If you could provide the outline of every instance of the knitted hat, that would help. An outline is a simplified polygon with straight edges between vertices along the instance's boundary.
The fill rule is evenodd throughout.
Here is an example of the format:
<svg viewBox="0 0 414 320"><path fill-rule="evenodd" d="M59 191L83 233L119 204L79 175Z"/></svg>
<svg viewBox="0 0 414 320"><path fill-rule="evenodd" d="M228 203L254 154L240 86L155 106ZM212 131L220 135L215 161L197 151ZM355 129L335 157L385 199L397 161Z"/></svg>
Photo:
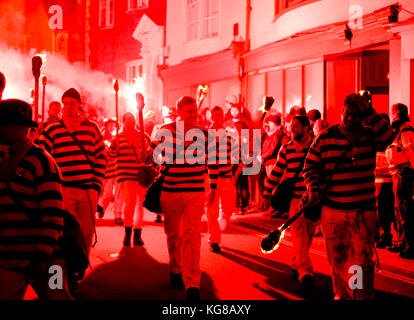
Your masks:
<svg viewBox="0 0 414 320"><path fill-rule="evenodd" d="M75 99L81 104L81 98L79 93L76 89L72 88L71 88L64 92L64 93L62 97L62 102L65 97L69 97Z"/></svg>

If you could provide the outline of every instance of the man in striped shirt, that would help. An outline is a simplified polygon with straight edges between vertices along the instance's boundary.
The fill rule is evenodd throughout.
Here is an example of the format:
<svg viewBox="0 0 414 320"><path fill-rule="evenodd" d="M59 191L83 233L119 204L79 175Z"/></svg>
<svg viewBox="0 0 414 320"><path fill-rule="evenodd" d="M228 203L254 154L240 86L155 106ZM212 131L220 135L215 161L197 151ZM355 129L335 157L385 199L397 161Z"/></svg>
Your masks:
<svg viewBox="0 0 414 320"><path fill-rule="evenodd" d="M229 132L224 129L224 111L220 106L214 106L211 111L212 126L210 127L209 132L217 136L216 150L218 155L217 160L217 164L210 164L208 168L219 171L216 196L214 202L208 205L207 210L209 237L209 241L212 252L221 253L220 242L221 244L221 231L225 230L235 208L235 185L233 180L232 167L232 153L234 158L239 150L238 147L232 138ZM220 209L220 205L222 209L222 214L219 218Z"/></svg>
<svg viewBox="0 0 414 320"><path fill-rule="evenodd" d="M50 155L41 148L33 144L27 137L27 131L29 127L37 127L38 124L31 120L32 114L30 105L23 101L13 99L0 102L0 146L3 151L0 157L0 300L7 299L15 300L23 298L29 283L41 299L73 299L68 292L66 272L66 264L63 259L52 258L56 252L58 240L62 235L64 221L63 214L62 190L60 173L56 163ZM53 265L63 272L62 287L53 289L48 284L50 275L48 270Z"/></svg>
<svg viewBox="0 0 414 320"><path fill-rule="evenodd" d="M321 199L323 204L321 222L322 231L326 239L327 254L332 270L332 276L335 299L373 299L374 272L373 251L377 225L375 186L375 180L376 152L384 150L392 142L393 134L391 128L385 119L378 114L368 104L364 98L357 94L352 94L346 97L340 125L336 125L328 129L323 129L312 145L305 163L304 172L305 182L310 192L310 202ZM362 283L350 283L351 273L355 268L362 271ZM322 199L323 184L328 181L326 190Z"/></svg>
<svg viewBox="0 0 414 320"><path fill-rule="evenodd" d="M103 184L106 164L105 146L102 137L101 133L96 123L82 117L81 112L81 99L79 94L75 89L71 88L64 93L62 97L63 107L63 115L62 120L51 124L45 128L39 139L41 144L53 157L56 161L62 173L63 179L63 196L65 208L77 218L80 224L89 253L91 248L95 231L95 216L98 198Z"/></svg>
<svg viewBox="0 0 414 320"><path fill-rule="evenodd" d="M161 207L165 216L164 227L166 235L170 259L169 264L170 268L171 286L177 289L182 287L183 281L187 292L187 300L199 300L200 275L201 218L204 212L205 196L205 189L204 185L206 166L209 162L209 156L216 156L209 151L215 149L215 135L210 141L206 131L197 126L197 104L193 97L184 96L177 101L177 113L179 117L179 121L164 125L157 133L150 147L151 159L156 163L161 163L161 171L165 177L162 188L161 201ZM213 203L216 194L218 170L210 167L209 171L210 183L209 203Z"/></svg>
<svg viewBox="0 0 414 320"><path fill-rule="evenodd" d="M293 216L300 204L300 200L306 189L304 182L302 171L305 158L311 144L310 129L310 123L307 116L295 116L291 123L291 134L292 140L280 149L277 160L270 174L265 180L265 190L263 196L265 200L264 210L268 208L270 204L270 197L273 191L279 184L282 178L291 179L295 178L292 198L290 204L289 216ZM306 294L310 293L312 288L314 279L313 274L313 268L309 253L316 227L316 223L309 220L301 216L294 222L290 228L294 244L293 247L294 252L292 262L292 272L296 275L303 286Z"/></svg>

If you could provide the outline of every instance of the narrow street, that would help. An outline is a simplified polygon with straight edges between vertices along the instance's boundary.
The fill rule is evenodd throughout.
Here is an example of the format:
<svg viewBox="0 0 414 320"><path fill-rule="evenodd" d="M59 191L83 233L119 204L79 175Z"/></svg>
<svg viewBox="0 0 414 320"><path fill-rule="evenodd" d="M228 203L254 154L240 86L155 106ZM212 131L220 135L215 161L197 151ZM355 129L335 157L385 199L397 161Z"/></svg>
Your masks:
<svg viewBox="0 0 414 320"><path fill-rule="evenodd" d="M234 215L232 225L222 236L222 254L212 253L209 249L206 216L203 217L203 227L201 257L201 300L299 300L304 299L329 300L333 298L329 266L322 237L315 237L311 252L311 256L315 270L315 281L314 294L310 297L305 297L301 286L291 274L289 266L292 256L292 243L287 232L280 247L268 256L261 253L260 241L272 227L282 223L282 219L271 219L259 213L250 213L244 216ZM168 252L162 224L155 223L153 214L146 212L143 233L144 247L122 248L123 228L113 224L112 214L97 222L98 243L92 251L91 266L79 288L79 300L185 300L185 290L169 290ZM385 250L378 250L382 269L375 277L376 300L402 301L414 299L414 262L410 260L403 260L396 255ZM27 292L26 299L33 299L33 294Z"/></svg>

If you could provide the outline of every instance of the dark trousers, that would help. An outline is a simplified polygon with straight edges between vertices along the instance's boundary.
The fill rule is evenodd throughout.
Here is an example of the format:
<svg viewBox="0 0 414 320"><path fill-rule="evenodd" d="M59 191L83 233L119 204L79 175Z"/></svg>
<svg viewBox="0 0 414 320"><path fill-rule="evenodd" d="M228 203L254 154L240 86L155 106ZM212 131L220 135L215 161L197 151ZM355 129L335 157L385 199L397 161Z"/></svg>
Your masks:
<svg viewBox="0 0 414 320"><path fill-rule="evenodd" d="M381 239L388 240L392 240L391 227L393 223L395 224L395 205L393 189L393 182L387 183L377 183L376 186L377 210L378 214L379 228L382 229Z"/></svg>
<svg viewBox="0 0 414 320"><path fill-rule="evenodd" d="M400 171L393 175L393 186L395 198L395 206L396 218L397 222L401 227L402 233L401 237L404 245L407 249L408 248L414 247L414 203L413 197L414 175L414 170L410 168L407 168L401 171Z"/></svg>
<svg viewBox="0 0 414 320"><path fill-rule="evenodd" d="M237 201L237 206L241 208L243 210L248 206L249 202L250 195L249 188L249 181L248 176L244 175L240 175L240 176L236 183Z"/></svg>

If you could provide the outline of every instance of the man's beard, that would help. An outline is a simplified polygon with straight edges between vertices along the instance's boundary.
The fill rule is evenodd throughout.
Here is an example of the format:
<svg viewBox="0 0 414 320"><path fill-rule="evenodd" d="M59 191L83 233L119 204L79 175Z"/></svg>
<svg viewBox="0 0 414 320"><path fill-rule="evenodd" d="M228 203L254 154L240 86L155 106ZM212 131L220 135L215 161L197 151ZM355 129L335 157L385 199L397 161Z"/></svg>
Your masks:
<svg viewBox="0 0 414 320"><path fill-rule="evenodd" d="M299 141L303 139L304 135L302 132L301 134L299 134L293 137L293 138L295 141Z"/></svg>

